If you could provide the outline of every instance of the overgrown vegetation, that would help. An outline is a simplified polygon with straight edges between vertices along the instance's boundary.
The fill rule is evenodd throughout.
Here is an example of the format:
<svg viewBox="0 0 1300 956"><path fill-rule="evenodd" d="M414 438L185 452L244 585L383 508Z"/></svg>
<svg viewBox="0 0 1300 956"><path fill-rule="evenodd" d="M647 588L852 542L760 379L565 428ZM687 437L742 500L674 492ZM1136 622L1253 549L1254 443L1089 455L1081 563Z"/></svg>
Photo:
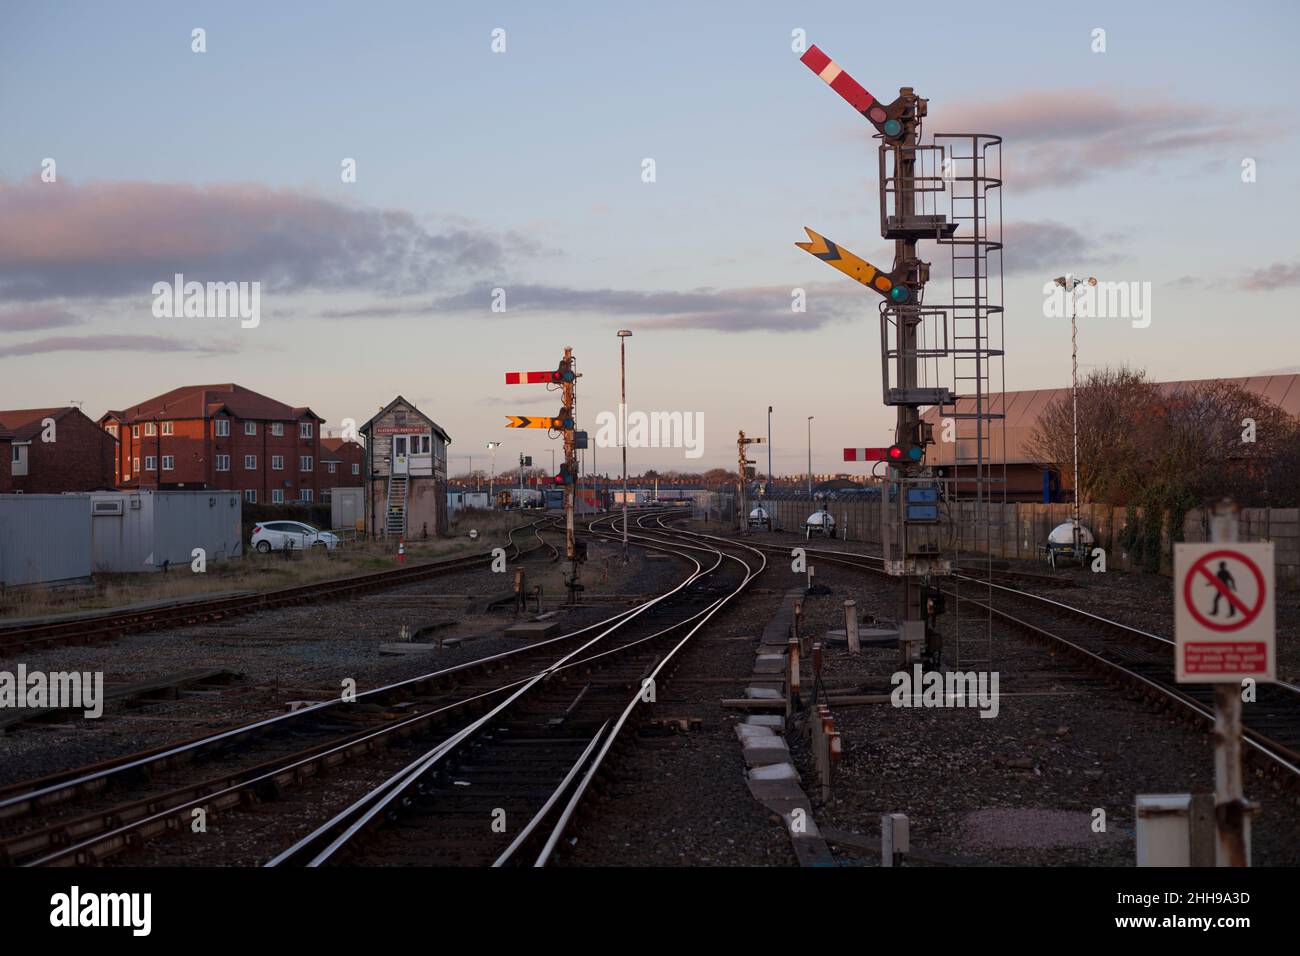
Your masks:
<svg viewBox="0 0 1300 956"><path fill-rule="evenodd" d="M1093 370L1079 386L1078 400L1080 500L1127 507L1127 522L1119 541L1143 570L1158 571L1162 556L1162 532L1173 542L1181 540L1188 511L1228 495L1244 506L1297 507L1300 503L1300 421L1258 395L1234 383L1213 379L1177 388L1152 383L1144 371L1124 367ZM1056 466L1063 476L1071 475L1073 452L1073 419L1071 398L1068 393L1045 409L1027 446L1030 455Z"/></svg>
<svg viewBox="0 0 1300 956"><path fill-rule="evenodd" d="M1154 496L1171 508L1190 497L1194 506L1227 495L1243 506L1300 507L1300 421L1265 399L1234 383L1214 379L1177 388L1152 383L1144 371L1124 367L1099 369L1087 375L1078 389L1080 498L1085 502L1140 506L1144 496ZM1045 409L1027 446L1031 455L1056 466L1067 479L1072 468L1072 408L1068 392Z"/></svg>

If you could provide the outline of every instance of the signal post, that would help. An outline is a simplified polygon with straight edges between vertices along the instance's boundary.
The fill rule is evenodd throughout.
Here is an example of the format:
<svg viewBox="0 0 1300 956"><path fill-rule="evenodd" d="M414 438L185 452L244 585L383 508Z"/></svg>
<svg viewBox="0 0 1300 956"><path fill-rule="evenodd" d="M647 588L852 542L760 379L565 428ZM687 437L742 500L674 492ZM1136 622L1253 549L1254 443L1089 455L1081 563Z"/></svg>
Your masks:
<svg viewBox="0 0 1300 956"><path fill-rule="evenodd" d="M933 443L932 427L921 419L922 407L955 407L949 415L976 429L976 483L983 489L988 420L1003 417L988 412L988 359L993 353L984 324L994 308L986 303L984 256L993 245L982 232L988 212L978 201L950 217L939 209L939 197L951 195L951 202L969 202L966 194L984 174L979 162L947 152L947 144L921 145L920 134L928 103L907 86L891 104L879 101L817 47L812 45L800 59L874 127L879 144L880 224L882 237L893 242L895 259L888 270L876 266L807 227L808 241L795 244L880 296L883 404L896 408L894 443L886 448L845 449L845 461L882 461L887 466L882 497L882 533L885 571L903 579L899 618L902 661L944 668L943 644L933 625L941 601L929 579L951 573L952 561L942 555L940 473L926 462L926 447ZM921 239L951 244L974 243L972 255L959 255L965 282L973 271L977 292L954 297L955 305L923 305L931 265L917 254ZM953 380L976 404L975 413L956 413L956 392L935 382L940 362L952 362ZM953 238L963 223L971 234ZM925 164L943 165L943 176Z"/></svg>
<svg viewBox="0 0 1300 956"><path fill-rule="evenodd" d="M553 483L563 486L566 521L566 557L571 564L571 572L566 582L570 603L576 603L577 593L583 589L580 579L580 566L586 557L586 545L576 540L575 516L577 473L576 451L587 446L587 433L576 430L576 380L579 376L575 369L572 347L566 347L559 365L554 371L506 373L506 384L544 384L558 387L561 392L562 405L557 414L551 417L507 415L507 428L545 428L552 437L558 432L564 443L564 457L558 473L553 478Z"/></svg>
<svg viewBox="0 0 1300 956"><path fill-rule="evenodd" d="M761 437L753 438L747 438L742 429L738 434L738 469L737 502L737 528L742 531L746 530L748 517L747 482L755 473L749 466L756 464L755 460L747 458L746 445L751 444L759 444L764 443L765 439Z"/></svg>

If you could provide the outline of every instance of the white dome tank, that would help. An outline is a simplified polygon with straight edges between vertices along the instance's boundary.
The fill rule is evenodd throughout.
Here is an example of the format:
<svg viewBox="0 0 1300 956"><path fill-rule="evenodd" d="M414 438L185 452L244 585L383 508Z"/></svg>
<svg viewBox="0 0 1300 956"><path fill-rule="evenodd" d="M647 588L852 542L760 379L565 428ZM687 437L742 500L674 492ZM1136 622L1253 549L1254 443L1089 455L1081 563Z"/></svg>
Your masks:
<svg viewBox="0 0 1300 956"><path fill-rule="evenodd" d="M1068 521L1059 525L1049 534L1048 541L1049 546L1072 546L1074 542L1072 522ZM1091 532L1081 523L1079 527L1080 533L1080 544L1090 547L1094 542L1094 538Z"/></svg>

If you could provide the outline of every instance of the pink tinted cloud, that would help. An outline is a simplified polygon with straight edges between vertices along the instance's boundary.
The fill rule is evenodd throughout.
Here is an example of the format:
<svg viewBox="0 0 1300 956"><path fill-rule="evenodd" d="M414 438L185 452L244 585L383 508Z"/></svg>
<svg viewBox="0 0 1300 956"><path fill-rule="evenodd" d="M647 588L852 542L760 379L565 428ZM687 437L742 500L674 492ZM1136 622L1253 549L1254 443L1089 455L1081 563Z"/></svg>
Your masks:
<svg viewBox="0 0 1300 956"><path fill-rule="evenodd" d="M407 211L361 208L305 192L248 184L197 185L147 182L45 183L36 178L20 182L0 181L0 294L24 300L82 296L148 295L154 281L170 281L177 271L194 281L261 281L267 290L362 288L390 295L438 289L448 277L462 279L500 268L507 250L526 255L536 250L517 236L494 236L460 223L433 232Z"/></svg>
<svg viewBox="0 0 1300 956"><path fill-rule="evenodd" d="M1033 90L998 99L933 104L926 129L934 131L986 132L1001 135L1006 146L1004 175L1009 189L1025 191L1037 188L1071 186L1106 172L1136 166L1175 156L1214 156L1228 144L1257 140L1269 131L1253 119L1248 125L1237 115L1200 103L1182 102L1140 91L1120 93L1102 89Z"/></svg>

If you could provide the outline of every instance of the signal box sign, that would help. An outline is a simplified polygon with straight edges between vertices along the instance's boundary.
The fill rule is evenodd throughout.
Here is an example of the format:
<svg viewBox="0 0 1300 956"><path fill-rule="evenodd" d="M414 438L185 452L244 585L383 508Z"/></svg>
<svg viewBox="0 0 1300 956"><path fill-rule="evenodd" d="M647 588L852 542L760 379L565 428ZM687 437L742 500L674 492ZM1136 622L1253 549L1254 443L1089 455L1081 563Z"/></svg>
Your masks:
<svg viewBox="0 0 1300 956"><path fill-rule="evenodd" d="M1231 543L1213 542L1175 545L1175 645L1177 681L1183 683L1237 683L1246 678L1265 681L1275 680L1274 543Z"/></svg>

